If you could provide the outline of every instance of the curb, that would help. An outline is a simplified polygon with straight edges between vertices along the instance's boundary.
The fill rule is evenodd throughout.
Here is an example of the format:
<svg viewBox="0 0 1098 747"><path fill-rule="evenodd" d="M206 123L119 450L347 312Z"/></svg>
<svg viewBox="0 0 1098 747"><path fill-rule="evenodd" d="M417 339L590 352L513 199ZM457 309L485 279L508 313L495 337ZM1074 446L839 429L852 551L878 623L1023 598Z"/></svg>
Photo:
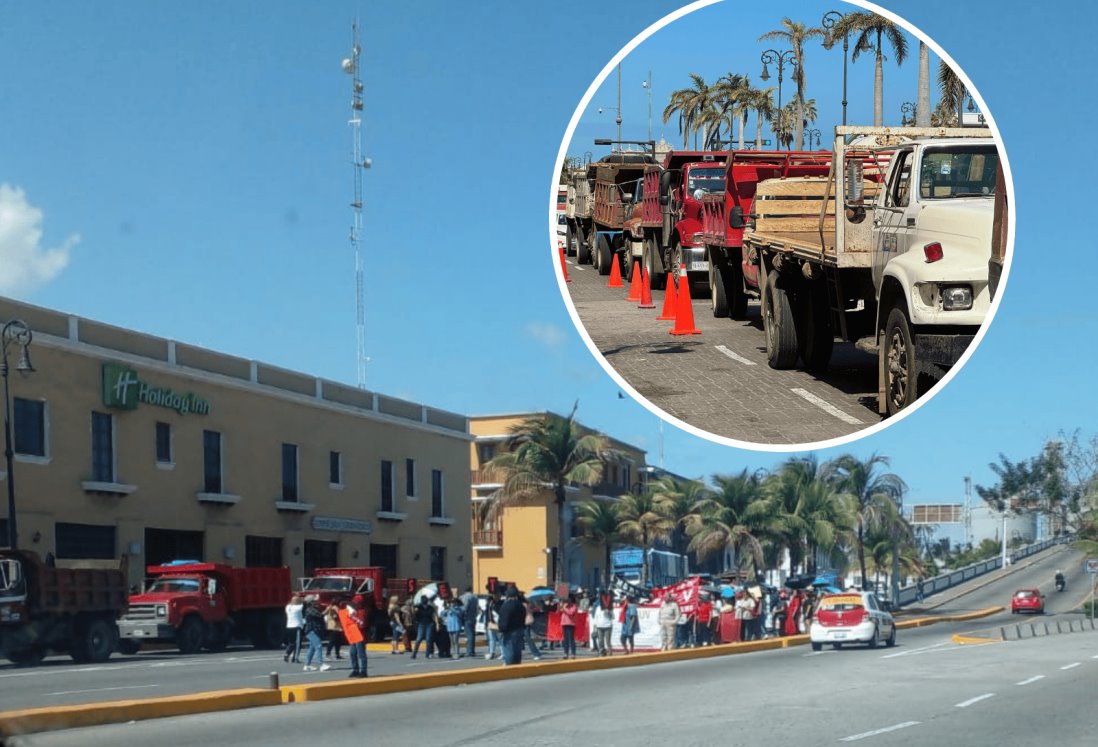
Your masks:
<svg viewBox="0 0 1098 747"><path fill-rule="evenodd" d="M955 634L952 637L952 643L964 645L971 644L978 645L992 643L1002 643L1002 638L988 638L973 636L959 634Z"/></svg>

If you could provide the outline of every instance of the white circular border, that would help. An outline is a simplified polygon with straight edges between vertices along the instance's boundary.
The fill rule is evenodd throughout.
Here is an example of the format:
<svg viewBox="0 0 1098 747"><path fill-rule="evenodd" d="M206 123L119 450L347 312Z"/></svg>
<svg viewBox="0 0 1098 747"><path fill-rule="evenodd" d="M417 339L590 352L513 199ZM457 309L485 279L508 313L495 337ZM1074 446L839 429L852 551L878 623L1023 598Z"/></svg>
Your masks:
<svg viewBox="0 0 1098 747"><path fill-rule="evenodd" d="M658 30L688 14L723 0L698 0L665 16L645 29L624 46L606 65L587 89L571 118L560 146L550 182L549 209L549 239L553 272L574 325L588 348L611 378L636 401L658 417L693 435L721 444L754 451L785 453L841 446L875 434L911 415L944 388L963 367L982 341L998 310L1006 287L1013 255L1016 219L1015 195L1012 174L1006 150L993 116L968 76L940 46L918 28L894 13L866 0L839 0L845 3L858 6L892 20L924 43L941 59L956 71L977 103L996 141L1007 188L1008 230L1004 264L996 295L977 334L956 365L922 397L898 414L855 432L823 441L795 444L764 444L733 439L702 430L667 413L639 394L613 367L594 343L577 313L561 271L556 232L556 201L561 169L576 128L597 90L629 53Z"/></svg>

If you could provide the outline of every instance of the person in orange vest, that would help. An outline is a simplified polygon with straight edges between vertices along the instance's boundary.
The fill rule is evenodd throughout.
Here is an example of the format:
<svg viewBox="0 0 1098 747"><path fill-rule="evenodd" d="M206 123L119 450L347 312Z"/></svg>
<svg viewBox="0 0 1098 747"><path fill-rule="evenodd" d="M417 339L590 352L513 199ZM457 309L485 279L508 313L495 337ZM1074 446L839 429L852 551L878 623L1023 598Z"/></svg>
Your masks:
<svg viewBox="0 0 1098 747"><path fill-rule="evenodd" d="M365 643L366 616L365 609L365 598L361 595L355 595L350 602L338 612L344 635L349 645L352 670L348 677L353 678L367 678L367 663Z"/></svg>

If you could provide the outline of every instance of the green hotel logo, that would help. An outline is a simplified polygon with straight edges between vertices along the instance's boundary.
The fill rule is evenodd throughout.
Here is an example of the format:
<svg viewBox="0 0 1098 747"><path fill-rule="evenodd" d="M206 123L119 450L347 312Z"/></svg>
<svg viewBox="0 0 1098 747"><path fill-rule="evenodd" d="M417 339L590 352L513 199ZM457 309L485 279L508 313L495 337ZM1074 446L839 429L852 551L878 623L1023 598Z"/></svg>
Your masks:
<svg viewBox="0 0 1098 747"><path fill-rule="evenodd" d="M102 369L103 402L105 406L120 409L136 409L139 403L154 405L173 409L181 415L192 413L203 415L208 415L210 411L210 404L194 393L180 394L169 388L154 387L140 380L135 370L120 363L104 363Z"/></svg>

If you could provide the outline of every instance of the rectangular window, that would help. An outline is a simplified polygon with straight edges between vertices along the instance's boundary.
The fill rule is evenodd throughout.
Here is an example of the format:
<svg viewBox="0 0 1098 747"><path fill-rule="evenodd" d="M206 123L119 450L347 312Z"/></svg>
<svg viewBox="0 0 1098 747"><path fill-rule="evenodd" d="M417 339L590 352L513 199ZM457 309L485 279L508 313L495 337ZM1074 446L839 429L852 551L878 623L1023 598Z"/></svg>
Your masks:
<svg viewBox="0 0 1098 747"><path fill-rule="evenodd" d="M477 446L479 460L481 467L495 456L496 444L492 443L482 443Z"/></svg>
<svg viewBox="0 0 1098 747"><path fill-rule="evenodd" d="M381 503L380 510L386 512L394 512L393 479L393 465L391 461L385 460L381 460Z"/></svg>
<svg viewBox="0 0 1098 747"><path fill-rule="evenodd" d="M441 470L434 469L432 473L432 517L443 517L443 475Z"/></svg>
<svg viewBox="0 0 1098 747"><path fill-rule="evenodd" d="M398 545L392 544L380 544L370 543L370 550L369 565L380 567L384 569L387 577L393 578L398 576Z"/></svg>
<svg viewBox="0 0 1098 747"><path fill-rule="evenodd" d="M298 502L298 450L296 444L282 443L282 501L287 502Z"/></svg>
<svg viewBox="0 0 1098 747"><path fill-rule="evenodd" d="M631 466L627 464L623 466L623 475L622 486L628 490L631 486Z"/></svg>
<svg viewBox="0 0 1098 747"><path fill-rule="evenodd" d="M415 475L415 460L408 458L406 461L406 495L413 498L416 496Z"/></svg>
<svg viewBox="0 0 1098 747"><path fill-rule="evenodd" d="M341 453L336 451L331 451L329 458L329 482L333 485L342 485L342 470Z"/></svg>
<svg viewBox="0 0 1098 747"><path fill-rule="evenodd" d="M218 494L223 493L222 464L221 436L220 432L205 430L203 434L204 492Z"/></svg>
<svg viewBox="0 0 1098 747"><path fill-rule="evenodd" d="M92 481L110 483L115 482L114 461L113 426L113 418L110 414L92 411Z"/></svg>
<svg viewBox="0 0 1098 747"><path fill-rule="evenodd" d="M156 461L159 463L172 463L172 451L171 428L170 424L161 422L156 422L155 427L156 451Z"/></svg>
<svg viewBox="0 0 1098 747"><path fill-rule="evenodd" d="M29 400L16 397L13 401L14 409L13 416L14 442L13 446L15 454L46 457L45 418L45 402L36 400Z"/></svg>
<svg viewBox="0 0 1098 747"><path fill-rule="evenodd" d="M442 546L432 546L430 549L430 578L434 581L440 581L445 580L445 562L446 548Z"/></svg>
<svg viewBox="0 0 1098 747"><path fill-rule="evenodd" d="M55 557L61 559L112 559L116 557L116 527L109 525L93 525L57 522L55 526Z"/></svg>

